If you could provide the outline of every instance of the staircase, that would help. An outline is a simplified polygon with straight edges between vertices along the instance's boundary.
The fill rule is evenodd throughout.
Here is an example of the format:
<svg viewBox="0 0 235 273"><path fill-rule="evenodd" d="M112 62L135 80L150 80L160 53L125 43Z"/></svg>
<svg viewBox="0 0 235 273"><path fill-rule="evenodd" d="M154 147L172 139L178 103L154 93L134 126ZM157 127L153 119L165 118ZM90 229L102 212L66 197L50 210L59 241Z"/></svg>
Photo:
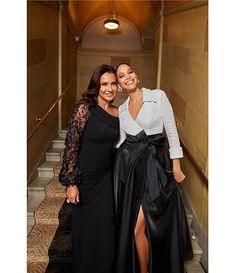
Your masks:
<svg viewBox="0 0 235 273"><path fill-rule="evenodd" d="M28 202L27 206L28 210L27 215L28 224L27 253L27 273L43 273L56 272L55 269L47 269L49 261L48 251L49 249L50 256L57 253L52 244L53 237L61 232L58 228L59 218L66 218L66 214L69 214L69 208L61 208L65 201L65 192L64 187L58 182L58 175L61 168L61 161L64 149L64 142L66 134L65 130L58 131L58 137L52 141L52 148L46 152L46 160L42 165L38 167L38 176L28 187ZM185 273L205 273L200 263L202 251L198 244L198 240L195 235L195 233L191 226L193 215L186 209L187 217L192 237L192 242L194 254L193 260L185 262ZM74 273L66 270L62 272ZM67 238L70 234L66 234ZM59 217L57 216L60 211Z"/></svg>
<svg viewBox="0 0 235 273"><path fill-rule="evenodd" d="M193 249L194 257L191 261L185 261L184 266L185 266L184 271L185 269L185 273L205 273L205 272L200 263L201 257L203 252L198 244L198 239L192 226L193 215L191 214L187 208L186 207L186 212L189 226L192 240L192 245Z"/></svg>
<svg viewBox="0 0 235 273"><path fill-rule="evenodd" d="M38 176L28 187L27 218L27 229L28 234L27 243L27 273L44 273L47 267L49 261L48 254L48 250L58 226L58 213L65 199L65 191L63 186L58 182L58 175L61 168L61 161L64 150L64 142L66 134L66 131L62 130L58 132L58 137L52 141L52 148L46 152L46 161L38 167Z"/></svg>

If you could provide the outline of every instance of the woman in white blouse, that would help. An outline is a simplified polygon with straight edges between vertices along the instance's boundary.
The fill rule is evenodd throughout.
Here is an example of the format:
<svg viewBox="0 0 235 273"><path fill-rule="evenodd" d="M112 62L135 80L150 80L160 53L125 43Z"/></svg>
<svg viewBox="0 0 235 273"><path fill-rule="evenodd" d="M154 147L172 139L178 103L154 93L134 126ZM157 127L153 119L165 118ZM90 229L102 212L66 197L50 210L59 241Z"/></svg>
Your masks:
<svg viewBox="0 0 235 273"><path fill-rule="evenodd" d="M184 260L193 258L190 235L180 191L179 184L186 178L180 167L180 159L183 155L179 140L172 108L163 90L151 90L144 88L140 89L138 77L130 65L123 63L117 66L116 71L119 89L124 89L129 95L127 99L119 108L119 113L121 136L118 145L119 149L116 157L114 186L117 221L116 273L184 273ZM165 147L165 138L163 134L164 128L169 146L169 154Z"/></svg>

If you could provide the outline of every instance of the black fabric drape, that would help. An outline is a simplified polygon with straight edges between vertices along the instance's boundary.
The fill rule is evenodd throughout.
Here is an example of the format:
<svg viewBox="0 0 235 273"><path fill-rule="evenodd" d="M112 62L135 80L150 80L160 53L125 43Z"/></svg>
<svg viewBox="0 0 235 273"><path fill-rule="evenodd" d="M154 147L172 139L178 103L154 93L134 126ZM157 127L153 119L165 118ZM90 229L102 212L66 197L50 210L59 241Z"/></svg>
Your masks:
<svg viewBox="0 0 235 273"><path fill-rule="evenodd" d="M145 217L146 227L146 232L148 237L150 249L150 254L149 273L183 273L183 261L186 259L191 259L193 255L189 229L178 183L174 179L171 165L171 161L165 147L165 137L161 134L147 136L145 132L141 131L137 136L128 135L125 141L121 146L116 156L114 185L115 199L115 205L117 220L117 228L118 232L117 236L116 263L116 273L138 273L139 271L134 239L134 230L140 205L142 206Z"/></svg>

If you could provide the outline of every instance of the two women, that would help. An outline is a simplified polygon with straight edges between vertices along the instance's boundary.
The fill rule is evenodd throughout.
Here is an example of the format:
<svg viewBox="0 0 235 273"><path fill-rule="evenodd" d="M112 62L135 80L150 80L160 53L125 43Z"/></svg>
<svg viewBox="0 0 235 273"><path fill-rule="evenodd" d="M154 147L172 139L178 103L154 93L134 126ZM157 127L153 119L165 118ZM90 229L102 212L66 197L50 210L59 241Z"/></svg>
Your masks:
<svg viewBox="0 0 235 273"><path fill-rule="evenodd" d="M72 244L76 269L76 273L111 273L114 253L115 232L114 227L113 189L112 158L114 144L119 136L119 130L118 109L111 104L117 91L117 85L115 71L113 68L107 65L101 65L96 69L91 78L87 91L82 95L82 99L75 105L71 118L65 143L65 149L61 171L59 177L62 184L66 186L67 201L73 203L72 218Z"/></svg>
<svg viewBox="0 0 235 273"><path fill-rule="evenodd" d="M77 273L183 273L183 260L192 258L192 247L186 218L178 184L184 180L185 176L181 170L179 158L183 156L179 141L171 106L164 92L159 90L140 89L137 75L128 64L120 64L116 69L116 76L114 69L106 65L102 65L94 72L87 90L73 112L66 140L66 145L60 180L67 188L66 192L68 201L74 203L73 212L72 242L74 250ZM119 143L120 147L116 157L114 175L114 194L115 200L117 240L114 247L114 220L111 166L113 146L119 135L119 121L121 135ZM111 105L117 90L117 84L118 80L119 88L126 89L129 98L119 107L119 120L117 109ZM165 129L169 146L169 156L165 149L165 138L162 130ZM112 272L112 263L115 259L115 268Z"/></svg>
<svg viewBox="0 0 235 273"><path fill-rule="evenodd" d="M183 155L176 128L172 108L164 92L160 90L151 90L144 88L140 89L137 75L128 64L119 64L116 71L119 88L125 89L128 94L128 98L119 108L119 115L121 134L120 147L116 157L114 185L118 235L116 259L116 273L184 273L184 259L191 259L193 255L191 241L186 217L178 183L184 180L185 176L181 169L179 160ZM165 138L162 133L164 128L169 145L169 156L165 148Z"/></svg>

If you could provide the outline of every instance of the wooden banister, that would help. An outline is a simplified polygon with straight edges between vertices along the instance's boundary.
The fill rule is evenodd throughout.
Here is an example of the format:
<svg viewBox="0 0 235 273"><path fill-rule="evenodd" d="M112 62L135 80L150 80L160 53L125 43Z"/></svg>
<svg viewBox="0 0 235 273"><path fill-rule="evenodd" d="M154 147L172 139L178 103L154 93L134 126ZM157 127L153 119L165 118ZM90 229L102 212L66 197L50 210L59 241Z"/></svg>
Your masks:
<svg viewBox="0 0 235 273"><path fill-rule="evenodd" d="M61 98L66 94L64 93L67 93L70 87L68 85L63 92L61 94L56 100L50 108L43 117L42 119L38 119L39 121L37 125L32 131L27 138L27 142L28 142L40 126L48 116L58 103Z"/></svg>
<svg viewBox="0 0 235 273"><path fill-rule="evenodd" d="M196 160L192 154L183 142L181 138L180 140L181 146L183 149L183 150L187 155L195 168L200 175L203 181L206 185L208 188L208 179L205 174L201 167Z"/></svg>

